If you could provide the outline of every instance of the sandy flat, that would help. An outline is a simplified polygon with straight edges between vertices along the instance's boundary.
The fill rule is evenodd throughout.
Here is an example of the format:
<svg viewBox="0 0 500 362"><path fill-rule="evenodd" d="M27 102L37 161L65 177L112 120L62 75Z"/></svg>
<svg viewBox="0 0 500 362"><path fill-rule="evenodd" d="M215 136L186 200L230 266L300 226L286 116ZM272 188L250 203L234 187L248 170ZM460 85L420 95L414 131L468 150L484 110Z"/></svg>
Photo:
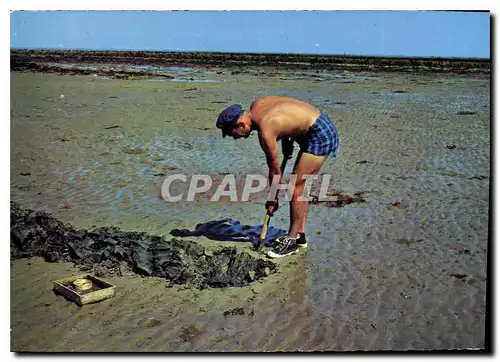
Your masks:
<svg viewBox="0 0 500 362"><path fill-rule="evenodd" d="M213 125L219 111L232 102L248 106L256 96L268 94L288 95L312 102L335 121L341 138L338 158L329 161L321 172L333 175L331 188L351 194L365 190L365 202L334 209L312 204L308 224L309 249L299 255L278 261L279 273L246 287L198 290L176 286L168 289L164 280L133 275L109 278L119 289L114 299L80 308L53 294L51 281L80 272L71 264L51 264L37 258L12 262L11 350L16 351L184 351L381 350L484 348L485 332L490 155L490 78L470 76L327 72L319 78L310 72L268 72L264 71L251 74L199 74L199 82L163 80L116 80L100 77L11 72L11 198L24 206L47 212L78 227L113 226L167 236L175 228L193 229L196 224L228 217L250 226L262 223L264 201L257 197L245 203L224 201L217 203L202 198L196 202L170 204L157 198L166 175L205 173L220 177L229 172L241 177L249 173L266 174L265 160L255 135L246 140L223 140ZM201 237L190 238L210 248L231 245L252 253L249 243L217 242ZM288 205L284 205L272 220L272 226L288 228ZM226 310L243 307L244 315L222 315ZM126 153L137 148L142 153Z"/></svg>

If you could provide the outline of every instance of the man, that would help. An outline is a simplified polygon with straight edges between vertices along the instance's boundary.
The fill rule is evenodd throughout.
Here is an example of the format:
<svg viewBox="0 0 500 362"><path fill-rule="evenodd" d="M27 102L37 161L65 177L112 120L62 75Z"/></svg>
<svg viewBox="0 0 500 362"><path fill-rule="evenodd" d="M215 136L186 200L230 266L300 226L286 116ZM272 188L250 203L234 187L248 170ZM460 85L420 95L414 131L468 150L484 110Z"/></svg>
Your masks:
<svg viewBox="0 0 500 362"><path fill-rule="evenodd" d="M283 151L285 155L293 153L293 141L299 144L300 150L295 163L293 173L296 177L294 190L290 205L290 226L287 235L277 239L275 248L268 253L268 257L279 258L296 253L300 247L308 247L305 235L309 202L298 200L303 193L306 179L302 175L317 174L327 158L336 156L339 140L336 128L326 115L310 104L297 99L275 96L267 96L255 99L248 111L244 111L241 105L232 105L221 112L215 125L221 130L224 138L227 134L235 139L243 137L248 138L251 132L257 130L260 144L265 154L269 171L269 179L270 185L275 175L281 177L279 154L277 141L281 139ZM268 212L272 214L278 207L277 197L276 200L265 204Z"/></svg>

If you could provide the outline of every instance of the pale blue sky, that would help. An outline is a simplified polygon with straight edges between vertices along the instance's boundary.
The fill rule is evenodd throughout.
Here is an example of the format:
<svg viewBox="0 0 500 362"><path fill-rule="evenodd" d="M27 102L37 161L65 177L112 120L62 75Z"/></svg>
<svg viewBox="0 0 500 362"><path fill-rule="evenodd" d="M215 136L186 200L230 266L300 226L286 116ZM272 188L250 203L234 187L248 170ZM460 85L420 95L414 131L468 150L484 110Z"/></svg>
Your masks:
<svg viewBox="0 0 500 362"><path fill-rule="evenodd" d="M84 11L27 12L11 12L11 48L29 48L107 50L210 51L333 54L384 56L490 57L490 13L415 11L237 11Z"/></svg>

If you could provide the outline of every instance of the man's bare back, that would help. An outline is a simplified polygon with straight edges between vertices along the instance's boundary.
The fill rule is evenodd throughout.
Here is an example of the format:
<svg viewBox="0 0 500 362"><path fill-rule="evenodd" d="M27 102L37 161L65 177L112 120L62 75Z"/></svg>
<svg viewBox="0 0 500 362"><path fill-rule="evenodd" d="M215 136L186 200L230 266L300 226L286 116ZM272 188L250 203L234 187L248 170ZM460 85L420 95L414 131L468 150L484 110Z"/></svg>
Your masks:
<svg viewBox="0 0 500 362"><path fill-rule="evenodd" d="M285 97L273 96L265 96L256 99L251 105L249 110L253 120L258 127L260 132L274 134L277 139L296 138L301 136L306 133L310 126L313 125L320 114L319 110L310 104L299 100Z"/></svg>

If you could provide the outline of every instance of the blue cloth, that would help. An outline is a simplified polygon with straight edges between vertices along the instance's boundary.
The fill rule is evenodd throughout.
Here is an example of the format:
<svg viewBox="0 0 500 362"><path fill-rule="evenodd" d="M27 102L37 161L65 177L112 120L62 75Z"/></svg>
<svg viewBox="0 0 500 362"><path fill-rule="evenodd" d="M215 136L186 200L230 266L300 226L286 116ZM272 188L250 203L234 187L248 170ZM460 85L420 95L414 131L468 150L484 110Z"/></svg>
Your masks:
<svg viewBox="0 0 500 362"><path fill-rule="evenodd" d="M200 236L204 236L210 239L220 241L229 241L250 242L255 245L259 241L260 233L262 229L262 225L254 226L242 225L237 221L227 218L228 219L217 220L195 225L195 230L191 231L186 229L175 229L170 232L171 235L181 237ZM285 230L280 229L269 226L264 244L264 246L270 247L274 246L276 238L277 238L286 234Z"/></svg>
<svg viewBox="0 0 500 362"><path fill-rule="evenodd" d="M230 129L236 126L238 118L243 114L243 109L241 105L237 104L233 104L222 111L219 115L217 119L216 124L217 128L222 129L222 136L224 137L230 133Z"/></svg>
<svg viewBox="0 0 500 362"><path fill-rule="evenodd" d="M305 135L297 139L296 140L299 145L302 152L309 153L319 156L327 156L333 158L336 156L338 150L339 140L337 129L326 114L321 113L314 124L309 129Z"/></svg>

